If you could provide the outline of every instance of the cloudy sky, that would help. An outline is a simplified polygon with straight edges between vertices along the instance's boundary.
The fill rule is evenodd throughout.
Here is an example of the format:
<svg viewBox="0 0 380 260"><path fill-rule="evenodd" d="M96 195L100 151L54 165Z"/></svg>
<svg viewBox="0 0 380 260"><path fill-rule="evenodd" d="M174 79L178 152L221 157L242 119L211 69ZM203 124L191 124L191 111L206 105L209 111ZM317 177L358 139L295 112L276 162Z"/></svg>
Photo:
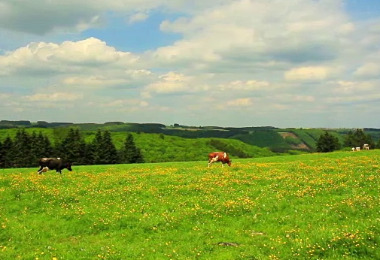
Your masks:
<svg viewBox="0 0 380 260"><path fill-rule="evenodd" d="M16 120L74 122L103 122L114 121L146 123L152 122L170 125L175 123L198 126L213 125L230 126L323 127L380 127L380 0L130 0L65 0L0 0L0 120Z"/></svg>

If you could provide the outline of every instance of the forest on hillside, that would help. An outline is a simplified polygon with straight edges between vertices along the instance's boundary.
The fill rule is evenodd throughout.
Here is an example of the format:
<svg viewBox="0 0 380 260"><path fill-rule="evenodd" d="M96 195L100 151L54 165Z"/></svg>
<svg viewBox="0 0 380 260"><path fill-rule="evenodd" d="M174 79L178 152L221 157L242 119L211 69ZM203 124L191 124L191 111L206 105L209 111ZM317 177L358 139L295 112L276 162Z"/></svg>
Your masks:
<svg viewBox="0 0 380 260"><path fill-rule="evenodd" d="M78 165L155 162L188 161L206 160L207 154L211 151L221 150L229 153L232 158L247 158L271 156L281 154L297 154L301 152L323 152L361 146L365 143L369 143L371 148L380 147L380 131L373 129L366 130L360 129L280 129L272 127L261 127L227 128L213 126L205 127L192 127L175 124L171 126L165 126L161 124L143 124L112 122L103 124L96 124L48 123L44 122L32 123L28 121L2 121L0 123L0 168L37 166L39 157L57 157L64 158ZM6 127L1 129L1 125Z"/></svg>
<svg viewBox="0 0 380 260"><path fill-rule="evenodd" d="M1 168L19 167L29 167L38 166L38 162L40 158L49 157L59 157L78 165L99 164L137 163L142 163L144 160L141 154L140 149L136 147L132 134L127 134L123 146L117 150L112 141L110 132L98 130L93 141L87 144L82 137L80 131L77 129L70 128L66 137L60 142L55 145L53 145L49 138L41 132L29 134L24 129L20 128L13 139L9 136L2 142L0 142L0 164Z"/></svg>
<svg viewBox="0 0 380 260"><path fill-rule="evenodd" d="M206 159L209 152L216 150L222 150L226 151L234 158L246 158L272 156L276 154L266 148L262 148L246 144L238 140L234 140L214 138L189 139L178 137L159 134L120 132L111 132L107 130L87 131L81 131L75 128L44 129L45 131L38 128L19 128L17 129L7 129L5 132L0 130L0 168L19 167L33 167L38 165L39 158L50 157L56 157L63 158L71 162L75 165L108 164L154 162L187 161L202 161Z"/></svg>

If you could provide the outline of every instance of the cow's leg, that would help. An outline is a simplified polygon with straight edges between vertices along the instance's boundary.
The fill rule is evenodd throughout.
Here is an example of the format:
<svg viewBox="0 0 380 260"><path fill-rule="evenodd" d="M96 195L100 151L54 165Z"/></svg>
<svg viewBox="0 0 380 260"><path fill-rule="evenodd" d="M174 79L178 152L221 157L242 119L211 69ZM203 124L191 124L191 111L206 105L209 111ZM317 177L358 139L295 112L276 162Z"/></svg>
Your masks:
<svg viewBox="0 0 380 260"><path fill-rule="evenodd" d="M209 167L210 167L212 163L217 162L219 157L217 156L209 160L208 168Z"/></svg>
<svg viewBox="0 0 380 260"><path fill-rule="evenodd" d="M40 175L42 173L42 169L45 167L41 166L40 165L40 170L39 168L38 172Z"/></svg>
<svg viewBox="0 0 380 260"><path fill-rule="evenodd" d="M208 163L208 167L210 167L214 161L212 160L214 159L210 159Z"/></svg>

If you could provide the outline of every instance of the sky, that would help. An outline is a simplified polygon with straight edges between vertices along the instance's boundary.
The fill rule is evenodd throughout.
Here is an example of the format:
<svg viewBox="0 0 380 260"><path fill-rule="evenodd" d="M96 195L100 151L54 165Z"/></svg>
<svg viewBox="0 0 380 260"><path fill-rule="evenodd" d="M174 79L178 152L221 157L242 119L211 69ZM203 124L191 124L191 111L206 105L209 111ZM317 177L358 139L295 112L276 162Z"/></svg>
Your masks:
<svg viewBox="0 0 380 260"><path fill-rule="evenodd" d="M81 123L86 122L100 123L109 122L159 123L171 125L247 127L251 126L353 128L380 128L380 0L160 0L65 0L0 0L0 120L20 120Z"/></svg>

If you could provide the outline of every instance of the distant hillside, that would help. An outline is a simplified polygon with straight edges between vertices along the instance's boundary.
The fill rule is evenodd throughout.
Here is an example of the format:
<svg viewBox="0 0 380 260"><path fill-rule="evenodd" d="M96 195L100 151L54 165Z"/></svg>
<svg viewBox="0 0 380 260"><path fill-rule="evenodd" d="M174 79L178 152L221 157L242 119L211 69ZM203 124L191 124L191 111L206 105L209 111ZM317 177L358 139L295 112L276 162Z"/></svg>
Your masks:
<svg viewBox="0 0 380 260"><path fill-rule="evenodd" d="M149 147L143 148L145 151L157 149L156 154L161 152L163 157L165 157L164 153L169 149L165 147L177 147L172 149L181 150L180 140L191 148L198 140L188 140L191 139L204 139L205 143L210 142L211 139L216 140L221 139L226 142L230 143L230 150L232 145L238 145L237 140L249 146L240 148L249 152L251 146L257 147L266 148L275 153L294 153L295 151L308 152L312 152L316 150L316 144L320 135L327 131L338 138L342 144L345 136L351 129L299 129L293 128L283 129L270 126L258 127L230 127L208 126L188 126L176 124L169 126L157 123L147 123L141 124L137 123L109 122L103 124L89 123L51 122L39 121L34 123L29 121L16 121L0 120L0 140L3 140L9 133L11 136L14 129L21 127L29 129L28 131L41 131L50 137L53 142L60 141L70 127L79 128L87 141L91 140L96 130L108 130L112 133L112 137L117 145L122 144L122 136L127 132L134 133L137 142L143 147L146 142L142 139L153 139L156 141L150 141ZM371 136L376 143L380 138L380 129L367 128L363 130ZM245 157L244 153L236 151L237 157ZM207 145L203 148L208 151L214 147ZM156 134L151 136L138 134L147 134ZM252 155L250 152L245 153ZM140 139L141 136L145 137Z"/></svg>
<svg viewBox="0 0 380 260"><path fill-rule="evenodd" d="M231 158L252 158L272 156L277 155L268 149L251 145L235 139L217 138L186 138L161 134L152 133L132 132L136 146L140 148L145 162L162 162L185 161L208 161L207 155L211 152L220 150L228 152ZM41 133L49 138L53 144L58 145L67 135L70 128L65 127L53 128L37 128L29 127L24 130L28 133ZM126 138L128 132L121 132L111 132L111 138L117 149L121 148ZM11 129L0 129L0 141L3 142L9 135L13 140L18 130L16 127ZM85 130L80 132L86 143L92 142L95 137L96 131Z"/></svg>

